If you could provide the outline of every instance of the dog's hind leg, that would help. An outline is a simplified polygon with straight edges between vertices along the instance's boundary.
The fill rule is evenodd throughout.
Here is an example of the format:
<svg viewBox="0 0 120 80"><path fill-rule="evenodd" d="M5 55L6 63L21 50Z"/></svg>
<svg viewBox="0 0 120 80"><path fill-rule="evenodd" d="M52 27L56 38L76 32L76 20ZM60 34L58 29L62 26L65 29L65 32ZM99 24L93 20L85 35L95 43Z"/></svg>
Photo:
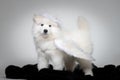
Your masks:
<svg viewBox="0 0 120 80"><path fill-rule="evenodd" d="M65 63L65 70L70 71L74 71L74 70L76 66L76 64L74 58L70 56L68 56L67 58L66 56Z"/></svg>
<svg viewBox="0 0 120 80"><path fill-rule="evenodd" d="M85 75L89 75L93 76L92 67L92 62L87 60L81 59L77 59L78 63L79 63L80 67L83 71L85 74Z"/></svg>

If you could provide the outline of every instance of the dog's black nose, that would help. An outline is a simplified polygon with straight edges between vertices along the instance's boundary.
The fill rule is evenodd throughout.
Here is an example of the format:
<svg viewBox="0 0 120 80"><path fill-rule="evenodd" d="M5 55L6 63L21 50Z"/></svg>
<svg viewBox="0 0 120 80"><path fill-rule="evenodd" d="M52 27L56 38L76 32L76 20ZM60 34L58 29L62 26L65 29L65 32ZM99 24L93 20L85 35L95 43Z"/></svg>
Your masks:
<svg viewBox="0 0 120 80"><path fill-rule="evenodd" d="M44 33L47 33L49 31L46 29L44 29Z"/></svg>

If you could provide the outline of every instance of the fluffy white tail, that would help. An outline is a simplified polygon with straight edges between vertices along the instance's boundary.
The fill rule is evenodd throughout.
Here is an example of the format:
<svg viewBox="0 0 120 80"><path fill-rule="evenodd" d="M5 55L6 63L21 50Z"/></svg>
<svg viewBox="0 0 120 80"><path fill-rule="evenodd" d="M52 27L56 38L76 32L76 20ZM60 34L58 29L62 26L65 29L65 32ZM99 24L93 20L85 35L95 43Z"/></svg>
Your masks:
<svg viewBox="0 0 120 80"><path fill-rule="evenodd" d="M88 22L84 17L80 16L78 18L78 26L81 31L84 31L89 32L89 23Z"/></svg>

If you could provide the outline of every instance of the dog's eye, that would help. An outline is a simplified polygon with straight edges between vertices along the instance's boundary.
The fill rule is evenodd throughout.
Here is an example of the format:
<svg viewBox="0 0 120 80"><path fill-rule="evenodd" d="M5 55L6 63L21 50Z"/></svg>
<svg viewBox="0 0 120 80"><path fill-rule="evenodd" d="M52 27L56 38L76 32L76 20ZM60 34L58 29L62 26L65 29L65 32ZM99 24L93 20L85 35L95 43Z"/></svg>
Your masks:
<svg viewBox="0 0 120 80"><path fill-rule="evenodd" d="M39 24L42 26L44 26L44 24Z"/></svg>
<svg viewBox="0 0 120 80"><path fill-rule="evenodd" d="M51 25L48 26L51 27Z"/></svg>

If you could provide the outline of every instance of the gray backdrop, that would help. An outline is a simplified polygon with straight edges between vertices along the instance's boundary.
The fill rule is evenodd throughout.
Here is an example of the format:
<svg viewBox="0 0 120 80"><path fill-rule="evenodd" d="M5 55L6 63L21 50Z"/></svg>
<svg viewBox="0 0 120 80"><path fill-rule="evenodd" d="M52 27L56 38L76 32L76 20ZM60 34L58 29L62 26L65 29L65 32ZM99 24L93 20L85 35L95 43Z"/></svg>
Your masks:
<svg viewBox="0 0 120 80"><path fill-rule="evenodd" d="M103 66L107 64L112 64L119 65L120 63L120 35L119 37L120 31L120 0L0 0L0 75L4 77L4 70L7 66L11 64L23 67L21 66L28 64L35 64L36 62L36 53L35 49L31 32L33 15L37 13L48 13L60 18L63 23L64 28L69 28L73 29L77 26L76 24L77 20L77 16L82 16L86 17L91 25L91 32L92 40L94 44L94 50L93 55L96 60L94 63L99 66Z"/></svg>

